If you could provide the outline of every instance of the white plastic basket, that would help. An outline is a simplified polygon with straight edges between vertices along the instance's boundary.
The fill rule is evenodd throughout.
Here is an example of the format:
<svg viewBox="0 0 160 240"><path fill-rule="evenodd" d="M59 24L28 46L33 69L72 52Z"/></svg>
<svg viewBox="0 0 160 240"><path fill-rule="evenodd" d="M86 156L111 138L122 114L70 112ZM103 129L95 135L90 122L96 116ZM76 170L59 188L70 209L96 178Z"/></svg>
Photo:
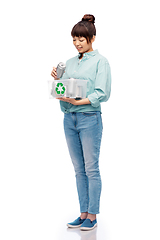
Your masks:
<svg viewBox="0 0 160 240"><path fill-rule="evenodd" d="M76 98L86 98L87 86L88 80L77 79L71 78L71 79L53 80L48 81L49 93L49 98L59 98L63 97Z"/></svg>

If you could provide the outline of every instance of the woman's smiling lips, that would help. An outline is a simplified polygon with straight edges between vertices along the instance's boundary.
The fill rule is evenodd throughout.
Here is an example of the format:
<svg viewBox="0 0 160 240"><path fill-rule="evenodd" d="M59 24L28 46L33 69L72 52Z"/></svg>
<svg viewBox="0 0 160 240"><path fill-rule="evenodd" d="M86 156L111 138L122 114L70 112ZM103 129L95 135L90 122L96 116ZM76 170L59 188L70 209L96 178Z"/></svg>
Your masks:
<svg viewBox="0 0 160 240"><path fill-rule="evenodd" d="M77 47L77 49L78 51L82 49L82 47Z"/></svg>

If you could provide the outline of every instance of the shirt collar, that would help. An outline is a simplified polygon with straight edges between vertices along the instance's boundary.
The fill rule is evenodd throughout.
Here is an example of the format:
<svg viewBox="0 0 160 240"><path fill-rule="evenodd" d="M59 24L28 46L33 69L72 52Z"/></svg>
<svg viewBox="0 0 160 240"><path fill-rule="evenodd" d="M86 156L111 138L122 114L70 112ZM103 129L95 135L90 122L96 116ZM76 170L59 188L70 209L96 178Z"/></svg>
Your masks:
<svg viewBox="0 0 160 240"><path fill-rule="evenodd" d="M96 48L96 50L89 52L84 53L83 55L83 59L87 57L88 58L89 58L96 55L97 53L98 55L98 50ZM78 57L79 59L80 54L79 52Z"/></svg>

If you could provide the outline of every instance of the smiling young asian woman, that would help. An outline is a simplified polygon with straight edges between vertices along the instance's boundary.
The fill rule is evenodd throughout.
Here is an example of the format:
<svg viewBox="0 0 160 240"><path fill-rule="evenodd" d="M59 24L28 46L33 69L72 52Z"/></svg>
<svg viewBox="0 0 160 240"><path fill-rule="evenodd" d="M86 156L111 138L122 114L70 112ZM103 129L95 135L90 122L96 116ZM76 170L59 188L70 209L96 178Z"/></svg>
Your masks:
<svg viewBox="0 0 160 240"><path fill-rule="evenodd" d="M110 66L106 58L99 54L98 50L93 50L92 44L95 40L96 30L94 23L96 18L92 15L86 14L73 28L71 32L73 39L73 43L79 53L78 56L69 59L66 63L66 69L62 79L67 79L71 78L88 80L89 82L87 89L87 95L85 99L78 100L64 97L59 99L61 109L64 114L64 127L65 135L70 155L75 171L77 188L79 199L80 209L81 215L74 221L66 225L72 228L80 227L81 230L93 230L97 225L96 214L99 214L101 187L101 178L99 168L99 157L102 134L103 126L101 114L101 102L105 102L109 99L111 90L111 75ZM51 73L55 80L57 78L56 67L54 67Z"/></svg>

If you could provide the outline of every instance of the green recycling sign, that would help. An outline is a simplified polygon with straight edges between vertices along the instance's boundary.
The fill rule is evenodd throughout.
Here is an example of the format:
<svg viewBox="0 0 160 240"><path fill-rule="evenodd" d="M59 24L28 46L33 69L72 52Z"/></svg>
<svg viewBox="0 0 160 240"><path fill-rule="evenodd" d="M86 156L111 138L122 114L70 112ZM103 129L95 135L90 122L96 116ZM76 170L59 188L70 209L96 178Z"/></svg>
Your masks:
<svg viewBox="0 0 160 240"><path fill-rule="evenodd" d="M57 83L55 90L58 95L59 95L62 94L60 95L64 94L66 89L64 85L62 84L64 83Z"/></svg>

